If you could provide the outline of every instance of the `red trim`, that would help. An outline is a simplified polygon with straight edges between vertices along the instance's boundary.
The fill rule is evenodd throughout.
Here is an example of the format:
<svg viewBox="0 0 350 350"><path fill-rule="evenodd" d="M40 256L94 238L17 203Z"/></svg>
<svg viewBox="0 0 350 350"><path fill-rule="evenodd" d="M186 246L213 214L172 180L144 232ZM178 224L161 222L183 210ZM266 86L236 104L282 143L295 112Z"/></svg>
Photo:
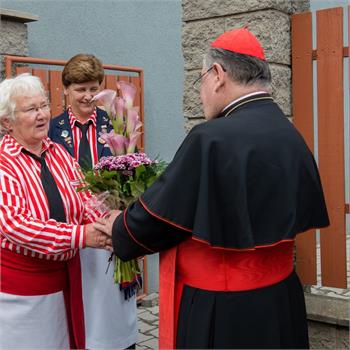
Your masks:
<svg viewBox="0 0 350 350"><path fill-rule="evenodd" d="M211 248L220 250L235 251L239 252L248 251L253 251L257 249L259 249L273 247L281 243L288 242L294 242L294 239L282 240L279 241L271 244L261 245L259 246L257 245L252 248L227 248L218 246L214 246L212 245L208 242L197 237L193 236L192 235L192 239L205 244L209 245Z"/></svg>
<svg viewBox="0 0 350 350"><path fill-rule="evenodd" d="M126 220L127 208L126 210L125 208L123 217L124 219L124 225L129 235L135 243L136 243L140 246L152 253L154 253L156 252L152 250L141 243L135 238L128 226Z"/></svg>
<svg viewBox="0 0 350 350"><path fill-rule="evenodd" d="M186 231L188 232L192 232L192 230L184 227L178 224L172 222L159 216L150 210L142 200L140 196L139 200L141 204L147 212L158 219L167 223L171 225Z"/></svg>
<svg viewBox="0 0 350 350"><path fill-rule="evenodd" d="M176 274L176 259L178 247L177 246L165 251L159 253L159 269L160 273L159 278L159 299L160 303L159 316L159 349L175 349L175 342L176 336L175 331L176 327L175 323L177 320L176 312L175 310L177 305L176 300L177 299L175 295L176 287L175 283L176 279L175 272Z"/></svg>
<svg viewBox="0 0 350 350"><path fill-rule="evenodd" d="M257 245L251 248L229 248L217 246L215 246L211 244L207 241L199 238L195 236L192 236L192 239L206 244L210 246L211 248L216 249L232 251L252 251L256 249L272 247L281 243L294 241L294 238L279 241L274 243L263 245ZM140 196L139 200L144 209L151 215L158 219L171 225L191 233L193 234L193 230L191 230L180 225L172 222L156 214L148 208L146 204L142 201L141 197Z"/></svg>

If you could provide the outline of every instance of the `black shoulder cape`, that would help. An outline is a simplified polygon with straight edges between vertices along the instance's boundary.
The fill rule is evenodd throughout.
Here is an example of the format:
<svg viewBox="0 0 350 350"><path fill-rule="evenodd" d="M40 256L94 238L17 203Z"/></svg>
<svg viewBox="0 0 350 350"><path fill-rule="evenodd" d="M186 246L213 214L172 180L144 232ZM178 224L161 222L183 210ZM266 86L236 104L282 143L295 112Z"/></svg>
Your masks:
<svg viewBox="0 0 350 350"><path fill-rule="evenodd" d="M271 98L265 95L256 95L230 107L228 112L220 117L194 127L188 135L177 152L173 160L162 175L140 198L141 204L154 216L173 225L192 232L193 237L206 242L215 247L238 249L249 249L259 246L271 245L280 241L292 239L299 233L315 227L324 227L329 225L329 221L319 174L312 154L299 133Z"/></svg>

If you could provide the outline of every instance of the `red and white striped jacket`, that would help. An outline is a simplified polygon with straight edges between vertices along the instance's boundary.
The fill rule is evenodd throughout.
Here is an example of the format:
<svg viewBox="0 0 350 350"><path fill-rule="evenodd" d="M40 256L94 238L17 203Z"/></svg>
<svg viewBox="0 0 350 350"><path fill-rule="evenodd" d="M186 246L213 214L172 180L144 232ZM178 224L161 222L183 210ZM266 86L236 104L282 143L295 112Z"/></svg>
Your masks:
<svg viewBox="0 0 350 350"><path fill-rule="evenodd" d="M82 185L83 178L78 164L61 145L54 143L48 138L43 140L43 151L46 150L45 160L56 182L63 201L67 223L58 222L49 218L49 209L47 199L40 178L40 163L21 151L23 147L12 136L6 135L0 142L0 240L1 248L10 250L18 253L47 259L60 260L66 260L75 255L77 248L85 248L85 233L83 225L92 222L96 216L101 216L98 211L85 207L91 196L90 192L86 191L77 192L77 188Z"/></svg>

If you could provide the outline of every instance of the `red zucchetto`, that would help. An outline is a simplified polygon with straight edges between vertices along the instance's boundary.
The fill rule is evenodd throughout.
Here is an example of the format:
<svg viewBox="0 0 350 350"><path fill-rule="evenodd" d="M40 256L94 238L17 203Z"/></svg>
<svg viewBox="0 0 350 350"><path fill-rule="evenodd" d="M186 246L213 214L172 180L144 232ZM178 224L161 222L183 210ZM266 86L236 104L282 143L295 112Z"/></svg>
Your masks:
<svg viewBox="0 0 350 350"><path fill-rule="evenodd" d="M259 42L255 36L251 32L244 28L239 29L235 29L224 33L211 43L211 47L223 49L234 52L259 58L260 60L265 60L264 50Z"/></svg>

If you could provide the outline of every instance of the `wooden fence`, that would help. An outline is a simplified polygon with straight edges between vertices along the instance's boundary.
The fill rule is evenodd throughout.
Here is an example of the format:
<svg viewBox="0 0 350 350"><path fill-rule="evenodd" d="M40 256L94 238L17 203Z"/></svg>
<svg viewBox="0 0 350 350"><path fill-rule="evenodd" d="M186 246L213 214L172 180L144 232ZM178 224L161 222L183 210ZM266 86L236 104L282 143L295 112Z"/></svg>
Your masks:
<svg viewBox="0 0 350 350"><path fill-rule="evenodd" d="M349 204L345 202L345 181L350 181L345 179L345 157L349 157L349 150L345 148L344 132L346 115L344 113L344 96L349 99L349 92L344 92L344 66L349 56L349 47L344 47L343 38L343 8L324 9L316 12L316 37L317 47L313 51L312 40L312 16L311 12L292 15L292 83L293 117L294 123L304 137L311 150L317 151L318 163L325 194L331 225L320 231L320 243L316 238L316 230L312 230L307 234L300 235L297 240L297 269L304 284L317 284L317 266L320 266L322 286L347 288L346 228L346 215L349 211ZM317 85L314 89L313 61L317 66ZM320 261L317 261L317 244L320 244ZM317 116L314 112L314 94L317 101ZM347 29L350 39L350 27L348 22ZM317 138L315 132L315 123L317 127ZM347 11L350 19L350 6Z"/></svg>
<svg viewBox="0 0 350 350"><path fill-rule="evenodd" d="M48 95L50 102L52 116L56 116L62 113L67 106L68 102L63 92L63 85L61 79L61 74L66 61L44 59L39 58L12 56L4 56L5 60L5 74L7 78L16 75L23 73L30 73L40 78ZM142 134L137 145L140 151L144 151L144 81L143 70L139 68L114 65L104 64L105 78L102 84L102 88L117 90L117 81L126 81L131 82L136 86L137 90L134 103L135 106L140 106L140 119L143 124L141 130ZM141 298L146 295L148 291L148 282L147 257L142 259L143 286L142 291L137 297Z"/></svg>

